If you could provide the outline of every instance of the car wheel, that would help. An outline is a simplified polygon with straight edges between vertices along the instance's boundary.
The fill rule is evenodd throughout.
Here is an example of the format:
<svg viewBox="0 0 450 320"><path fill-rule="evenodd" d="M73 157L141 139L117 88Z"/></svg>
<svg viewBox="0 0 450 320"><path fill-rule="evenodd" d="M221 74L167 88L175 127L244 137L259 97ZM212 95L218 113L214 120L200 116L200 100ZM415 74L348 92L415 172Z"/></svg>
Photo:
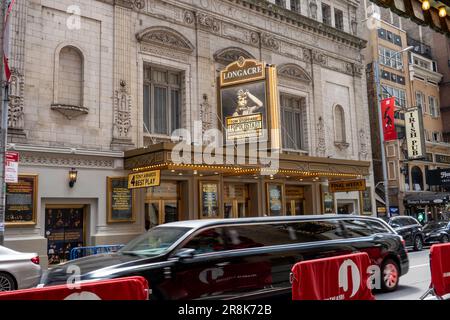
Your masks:
<svg viewBox="0 0 450 320"><path fill-rule="evenodd" d="M391 259L388 259L383 262L382 267L382 272L381 276L382 276L381 282L382 290L386 292L391 292L396 290L398 286L400 274L398 265L395 261Z"/></svg>
<svg viewBox="0 0 450 320"><path fill-rule="evenodd" d="M10 275L6 273L0 273L0 292L3 291L11 291L16 289L16 286L14 278Z"/></svg>
<svg viewBox="0 0 450 320"><path fill-rule="evenodd" d="M449 241L449 236L445 235L443 235L441 239L441 243L448 243Z"/></svg>
<svg viewBox="0 0 450 320"><path fill-rule="evenodd" d="M416 236L414 239L414 250L417 251L421 251L423 248L423 241L421 237L420 236Z"/></svg>

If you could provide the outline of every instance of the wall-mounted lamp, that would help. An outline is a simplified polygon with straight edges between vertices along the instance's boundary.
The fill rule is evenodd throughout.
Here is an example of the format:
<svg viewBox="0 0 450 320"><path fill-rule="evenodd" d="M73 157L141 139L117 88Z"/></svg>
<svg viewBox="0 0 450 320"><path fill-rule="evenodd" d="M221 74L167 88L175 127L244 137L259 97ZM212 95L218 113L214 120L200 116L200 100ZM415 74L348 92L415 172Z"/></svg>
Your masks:
<svg viewBox="0 0 450 320"><path fill-rule="evenodd" d="M447 10L445 6L443 6L439 8L439 15L441 18L445 18L447 15Z"/></svg>
<svg viewBox="0 0 450 320"><path fill-rule="evenodd" d="M77 170L75 168L71 168L73 169L70 169L69 174L69 184L70 188L73 188L77 180Z"/></svg>
<svg viewBox="0 0 450 320"><path fill-rule="evenodd" d="M422 3L422 9L426 11L430 9L431 7L429 0L424 0Z"/></svg>

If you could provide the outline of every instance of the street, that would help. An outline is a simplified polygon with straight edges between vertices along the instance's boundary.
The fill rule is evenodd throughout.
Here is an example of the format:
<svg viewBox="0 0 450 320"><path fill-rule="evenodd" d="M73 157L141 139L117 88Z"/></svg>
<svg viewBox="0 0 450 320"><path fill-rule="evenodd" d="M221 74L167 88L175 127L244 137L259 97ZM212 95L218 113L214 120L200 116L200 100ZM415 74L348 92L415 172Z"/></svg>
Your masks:
<svg viewBox="0 0 450 320"><path fill-rule="evenodd" d="M430 285L431 277L429 263L429 248L427 248L419 252L409 251L410 269L406 275L400 278L400 283L397 291L390 293L382 293L376 294L376 300L417 300L426 292ZM435 299L430 296L426 299Z"/></svg>

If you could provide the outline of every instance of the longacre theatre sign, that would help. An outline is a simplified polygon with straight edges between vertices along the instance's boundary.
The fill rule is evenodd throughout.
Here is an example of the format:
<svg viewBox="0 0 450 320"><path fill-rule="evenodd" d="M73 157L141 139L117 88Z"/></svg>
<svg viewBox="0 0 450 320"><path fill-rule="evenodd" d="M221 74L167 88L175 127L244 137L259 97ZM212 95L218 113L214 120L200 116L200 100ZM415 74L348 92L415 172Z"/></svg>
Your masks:
<svg viewBox="0 0 450 320"><path fill-rule="evenodd" d="M329 182L329 192L335 193L338 192L342 192L361 191L365 191L366 189L366 180L364 179L361 179L357 180L343 181Z"/></svg>

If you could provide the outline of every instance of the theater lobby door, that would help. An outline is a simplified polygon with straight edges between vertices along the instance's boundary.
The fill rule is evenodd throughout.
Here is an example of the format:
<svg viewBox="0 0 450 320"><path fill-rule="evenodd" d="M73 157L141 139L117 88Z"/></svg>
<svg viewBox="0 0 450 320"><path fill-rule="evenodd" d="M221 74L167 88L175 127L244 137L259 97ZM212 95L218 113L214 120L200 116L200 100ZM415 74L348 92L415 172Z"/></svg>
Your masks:
<svg viewBox="0 0 450 320"><path fill-rule="evenodd" d="M161 182L161 185L157 187L152 187L147 189L145 204L145 214L146 228L147 230L161 224L178 221L179 219L179 206L180 208L179 186L177 182Z"/></svg>
<svg viewBox="0 0 450 320"><path fill-rule="evenodd" d="M286 203L286 215L288 216L305 215L305 188L301 186L285 185Z"/></svg>
<svg viewBox="0 0 450 320"><path fill-rule="evenodd" d="M230 183L224 182L224 218L243 218L249 216L249 195L248 184L238 183Z"/></svg>

